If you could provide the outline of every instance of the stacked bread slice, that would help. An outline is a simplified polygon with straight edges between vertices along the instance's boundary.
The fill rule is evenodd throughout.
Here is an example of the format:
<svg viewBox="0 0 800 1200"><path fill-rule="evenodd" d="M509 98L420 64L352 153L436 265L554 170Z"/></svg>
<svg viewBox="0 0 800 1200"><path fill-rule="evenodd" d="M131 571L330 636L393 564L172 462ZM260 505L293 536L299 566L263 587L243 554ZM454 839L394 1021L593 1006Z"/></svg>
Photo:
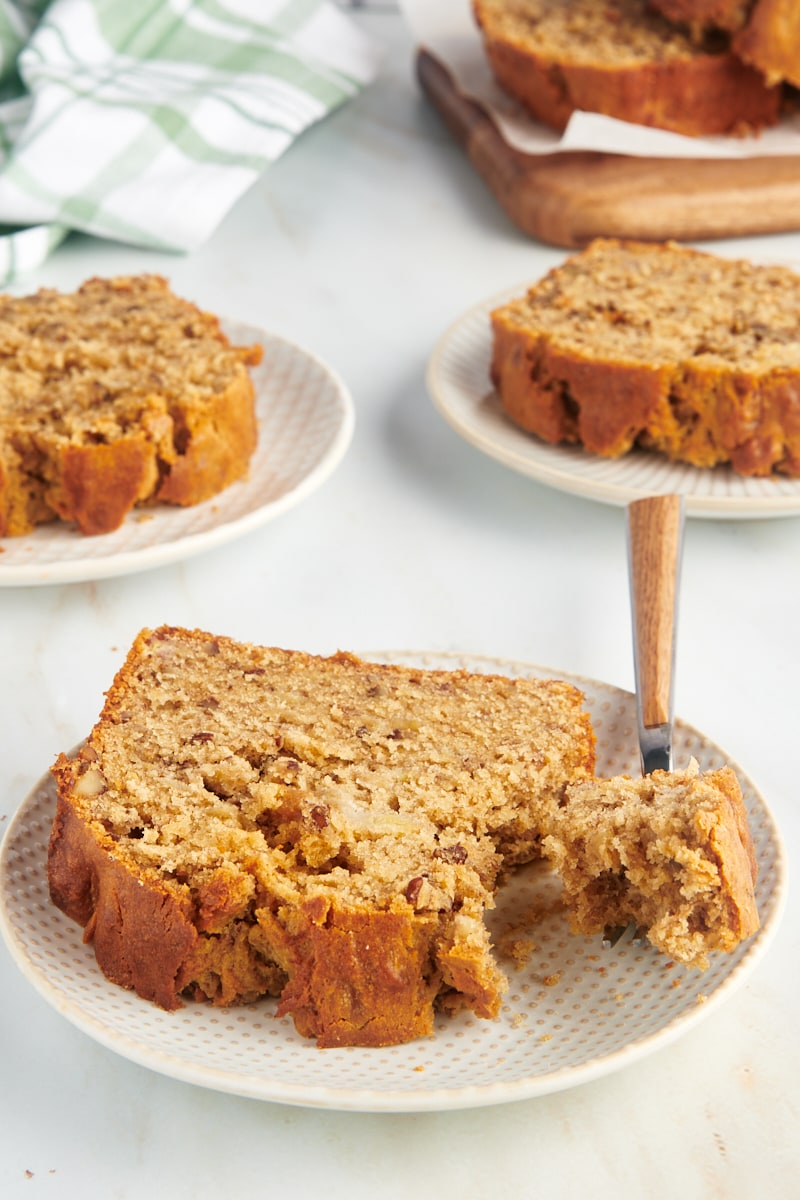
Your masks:
<svg viewBox="0 0 800 1200"><path fill-rule="evenodd" d="M641 125L657 127L687 135L746 135L777 123L785 100L784 80L796 81L800 66L796 48L800 31L800 9L789 0L760 0L749 6L729 0L726 7L736 7L741 28L732 34L731 21L710 11L724 6L721 0L646 0L472 0L490 66L501 86L543 123L561 130L575 110L596 112Z"/></svg>

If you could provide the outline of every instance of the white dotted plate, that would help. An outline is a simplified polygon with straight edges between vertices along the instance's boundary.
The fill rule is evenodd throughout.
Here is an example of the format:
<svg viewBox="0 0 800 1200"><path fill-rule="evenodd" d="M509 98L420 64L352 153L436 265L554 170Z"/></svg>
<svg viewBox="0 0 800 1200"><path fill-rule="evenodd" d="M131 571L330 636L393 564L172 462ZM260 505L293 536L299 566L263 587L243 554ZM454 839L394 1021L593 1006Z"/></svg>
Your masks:
<svg viewBox="0 0 800 1200"><path fill-rule="evenodd" d="M82 944L82 930L49 903L45 856L55 800L51 777L43 779L21 806L8 829L0 856L0 928L21 971L55 1008L92 1038L126 1057L169 1076L222 1091L297 1105L361 1111L419 1111L465 1108L527 1098L571 1087L617 1070L668 1043L714 1011L750 974L776 932L785 896L782 843L768 809L751 782L733 763L748 807L759 867L757 897L761 930L731 954L716 956L707 972L691 971L672 963L649 946L623 945L604 950L599 939L573 936L558 903L558 882L540 863L524 869L502 890L490 923L511 986L499 1018L490 1022L466 1014L437 1020L435 1036L386 1049L322 1049L297 1035L289 1018L277 1019L273 1000L225 1010L196 1002L170 1014L107 981L98 970L91 947ZM598 774L637 773L634 702L631 694L595 681L561 675L583 688L598 736ZM557 673L518 663L472 656L383 653L365 657L432 667L537 676ZM705 770L731 760L696 730L678 722L675 736L676 764L683 767L693 755ZM514 940L530 957L502 957Z"/></svg>
<svg viewBox="0 0 800 1200"><path fill-rule="evenodd" d="M250 369L256 393L259 440L247 477L207 501L187 508L164 505L135 509L116 532L87 538L67 523L56 522L41 526L27 536L0 539L0 586L61 583L118 576L178 561L234 539L269 521L307 497L326 480L347 451L354 428L354 404L344 384L327 365L304 349L270 333L239 322L222 321L225 332L237 345L259 343L265 348L262 363Z"/></svg>
<svg viewBox="0 0 800 1200"><path fill-rule="evenodd" d="M705 470L669 460L653 452L634 450L618 459L603 458L571 445L550 445L519 428L504 414L489 377L492 346L490 310L526 292L528 285L519 285L479 304L456 321L440 339L430 359L427 372L428 391L439 412L464 439L501 463L556 489L619 506L646 495L676 493L685 497L685 510L688 516L721 519L740 519L800 515L800 479L776 478L761 479L737 476L728 465Z"/></svg>

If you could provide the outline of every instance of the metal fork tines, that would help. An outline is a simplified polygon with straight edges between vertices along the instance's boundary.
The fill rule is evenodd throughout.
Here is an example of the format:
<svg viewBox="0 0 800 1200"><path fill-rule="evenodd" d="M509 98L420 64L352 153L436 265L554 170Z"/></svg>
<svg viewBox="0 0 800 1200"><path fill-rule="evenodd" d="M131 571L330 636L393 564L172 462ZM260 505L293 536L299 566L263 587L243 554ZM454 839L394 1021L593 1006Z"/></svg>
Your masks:
<svg viewBox="0 0 800 1200"><path fill-rule="evenodd" d="M673 686L676 640L678 587L681 560L684 516L683 497L663 494L634 501L627 508L627 538L633 641L637 727L642 775L649 774L656 770L671 770L673 759ZM603 946L616 946L630 929L635 939L642 940L645 931L629 925L609 927L604 931Z"/></svg>
<svg viewBox="0 0 800 1200"><path fill-rule="evenodd" d="M609 949L614 947L625 940L627 945L628 940L625 935L630 934L629 944L639 946L646 940L646 930L633 923L622 926L607 926L604 930L602 941L603 949Z"/></svg>

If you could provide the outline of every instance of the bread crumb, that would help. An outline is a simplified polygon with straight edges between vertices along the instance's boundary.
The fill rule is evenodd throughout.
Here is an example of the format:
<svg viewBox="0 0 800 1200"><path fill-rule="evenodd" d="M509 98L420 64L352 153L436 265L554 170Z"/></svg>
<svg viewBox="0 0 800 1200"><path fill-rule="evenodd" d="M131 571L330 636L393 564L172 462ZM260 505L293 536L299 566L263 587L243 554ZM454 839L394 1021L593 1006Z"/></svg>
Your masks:
<svg viewBox="0 0 800 1200"><path fill-rule="evenodd" d="M514 928L501 935L496 941L496 945L499 955L504 959L509 960L513 963L516 970L522 970L527 966L533 953L537 948L536 943L529 937L520 935Z"/></svg>
<svg viewBox="0 0 800 1200"><path fill-rule="evenodd" d="M554 987L560 982L562 975L562 971L558 971L544 977L543 982L546 987Z"/></svg>

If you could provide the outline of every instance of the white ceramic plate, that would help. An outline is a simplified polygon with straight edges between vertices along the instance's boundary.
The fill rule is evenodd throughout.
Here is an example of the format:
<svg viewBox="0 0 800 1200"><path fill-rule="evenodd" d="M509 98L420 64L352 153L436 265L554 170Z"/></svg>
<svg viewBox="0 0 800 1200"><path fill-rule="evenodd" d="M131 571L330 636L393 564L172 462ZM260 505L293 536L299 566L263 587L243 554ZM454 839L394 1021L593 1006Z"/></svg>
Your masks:
<svg viewBox="0 0 800 1200"><path fill-rule="evenodd" d="M194 1002L171 1014L106 981L97 967L92 949L82 943L82 930L49 903L46 875L47 842L56 799L51 778L44 778L19 808L7 832L0 855L0 929L21 971L48 1002L86 1034L123 1056L169 1076L225 1092L302 1106L357 1111L427 1111L465 1108L529 1098L582 1084L643 1058L709 1016L750 974L774 936L785 900L782 842L769 811L750 780L736 767L747 805L759 864L757 899L762 924L759 932L729 955L718 955L705 973L674 966L649 946L620 945L605 951L599 939L573 936L558 903L558 883L541 863L524 869L502 891L490 923L511 985L498 1020L484 1021L467 1014L438 1020L434 1037L386 1049L322 1049L297 1035L289 1018L276 1019L274 1001L224 1010ZM598 773L638 772L633 696L603 683L562 675L584 690L598 736ZM365 657L446 669L461 668L529 676L554 675L543 668L481 657L392 653ZM731 760L702 734L678 722L675 740L677 766L694 755L705 769ZM512 932L536 943L525 966L502 956ZM530 913L546 913L531 928Z"/></svg>
<svg viewBox="0 0 800 1200"><path fill-rule="evenodd" d="M222 325L231 340L239 344L260 343L265 348L262 363L250 369L255 387L259 440L247 477L200 505L185 508L163 505L133 510L116 532L87 538L62 521L41 526L27 536L0 539L0 587L72 582L118 576L181 560L240 536L278 516L311 494L335 469L348 448L354 428L354 406L345 385L328 366L306 350L268 332L228 320Z"/></svg>
<svg viewBox="0 0 800 1200"><path fill-rule="evenodd" d="M684 495L687 516L736 519L800 515L800 479L760 479L737 476L727 465L707 470L673 462L656 454L637 449L618 459L601 458L574 446L550 445L519 428L504 414L489 377L492 344L489 314L492 309L526 292L524 283L483 302L459 318L439 340L429 362L427 376L428 390L439 412L463 438L498 461L555 489L621 506L647 495L673 493Z"/></svg>

